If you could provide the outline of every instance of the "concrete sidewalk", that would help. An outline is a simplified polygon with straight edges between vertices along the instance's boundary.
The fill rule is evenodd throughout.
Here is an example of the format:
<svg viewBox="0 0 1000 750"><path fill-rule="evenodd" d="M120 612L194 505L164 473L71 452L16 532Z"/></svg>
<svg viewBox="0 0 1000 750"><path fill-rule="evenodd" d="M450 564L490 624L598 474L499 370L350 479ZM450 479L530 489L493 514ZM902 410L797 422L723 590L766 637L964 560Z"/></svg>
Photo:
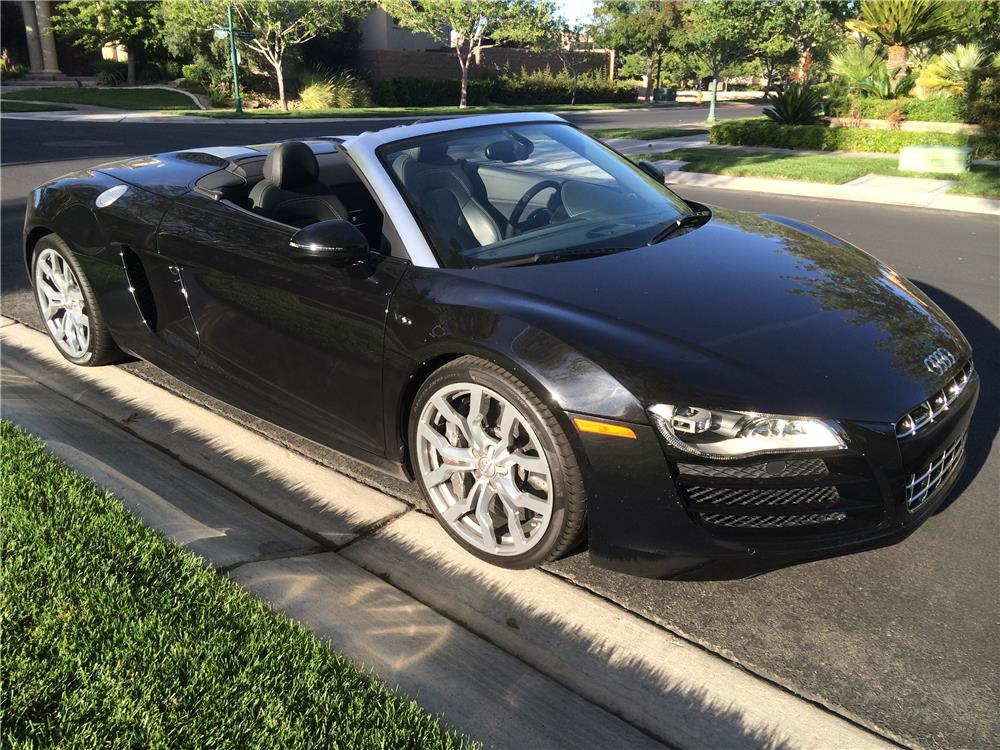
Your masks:
<svg viewBox="0 0 1000 750"><path fill-rule="evenodd" d="M835 184L687 172L677 170L678 162L656 162L666 167L665 180L666 185L701 187L769 194L903 206L1000 216L1000 200L951 194L946 191L955 183L948 180L872 175L866 175L844 184Z"/></svg>
<svg viewBox="0 0 1000 750"><path fill-rule="evenodd" d="M882 734L807 700L545 571L506 571L480 562L457 548L430 517L312 462L177 396L114 367L75 368L60 358L45 335L6 320L2 328L4 416L44 439L54 453L119 494L145 522L194 551L275 608L304 623L354 661L375 672L457 728L496 747L514 747L857 748L891 746Z"/></svg>

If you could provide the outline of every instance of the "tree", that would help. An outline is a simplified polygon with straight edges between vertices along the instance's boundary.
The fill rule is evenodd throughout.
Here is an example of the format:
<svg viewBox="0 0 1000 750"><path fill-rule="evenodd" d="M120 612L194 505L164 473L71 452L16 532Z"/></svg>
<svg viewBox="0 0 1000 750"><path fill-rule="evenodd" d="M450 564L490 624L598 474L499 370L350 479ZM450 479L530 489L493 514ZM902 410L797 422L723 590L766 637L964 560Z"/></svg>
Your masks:
<svg viewBox="0 0 1000 750"><path fill-rule="evenodd" d="M428 34L442 43L452 43L461 69L461 89L459 106L464 109L467 105L468 74L471 63L489 38L494 42L517 42L531 44L541 43L549 32L554 11L551 3L530 0L378 0L380 7L402 25L414 31Z"/></svg>
<svg viewBox="0 0 1000 750"><path fill-rule="evenodd" d="M575 104L577 95L579 78L592 46L587 27L579 22L571 23L563 16L553 16L547 29L546 37L539 43L542 48L556 55L565 70L571 78L571 104Z"/></svg>
<svg viewBox="0 0 1000 750"><path fill-rule="evenodd" d="M908 48L912 46L952 32L952 19L945 3L940 0L862 0L860 18L846 22L848 27L878 41L888 48L888 66L891 76L901 78L908 71Z"/></svg>
<svg viewBox="0 0 1000 750"><path fill-rule="evenodd" d="M682 39L687 51L702 63L713 79L708 120L714 122L717 99L718 78L726 69L751 57L753 53L753 43L756 34L755 23L757 4L754 0L698 0L689 7Z"/></svg>
<svg viewBox="0 0 1000 750"><path fill-rule="evenodd" d="M284 64L288 55L300 45L324 33L339 30L346 18L366 12L370 6L366 3L349 0L234 0L230 3L220 0L167 0L163 5L163 17L166 24L165 41L172 50L195 43L192 38L205 39L210 38L213 27L226 26L226 11L229 4L233 6L235 16L234 23L253 33L254 38L240 43L274 70L281 109L288 111L284 74Z"/></svg>
<svg viewBox="0 0 1000 750"><path fill-rule="evenodd" d="M157 43L160 30L160 17L158 11L158 3L144 0L71 0L69 2L55 4L57 11L53 18L53 26L57 32L65 36L78 46L99 48L107 44L120 44L125 47L127 55L127 82L133 86L136 81L136 59L139 48L151 46Z"/></svg>
<svg viewBox="0 0 1000 750"><path fill-rule="evenodd" d="M645 101L650 102L654 78L653 72L654 66L668 48L675 34L680 28L682 17L679 3L671 0L603 0L594 8L595 37L602 44L623 53L641 53L645 61L645 76L646 80Z"/></svg>
<svg viewBox="0 0 1000 750"><path fill-rule="evenodd" d="M753 44L755 56L759 62L767 82L765 91L771 88L775 77L797 64L804 78L807 55L815 60L817 53L826 54L827 50L843 36L842 27L837 22L830 4L821 0L768 0L757 6L754 26L757 31Z"/></svg>

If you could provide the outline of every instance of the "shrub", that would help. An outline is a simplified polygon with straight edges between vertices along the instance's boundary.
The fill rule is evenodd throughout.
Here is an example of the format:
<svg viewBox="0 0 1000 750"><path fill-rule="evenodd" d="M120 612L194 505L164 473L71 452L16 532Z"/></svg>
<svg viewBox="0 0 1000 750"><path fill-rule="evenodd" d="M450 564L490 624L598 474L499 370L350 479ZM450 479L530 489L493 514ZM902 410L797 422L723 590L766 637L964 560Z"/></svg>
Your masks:
<svg viewBox="0 0 1000 750"><path fill-rule="evenodd" d="M13 79L21 77L27 72L27 68L22 65L17 65L12 63L5 48L0 51L0 75L5 79Z"/></svg>
<svg viewBox="0 0 1000 750"><path fill-rule="evenodd" d="M387 106L419 107L432 106L455 106L459 104L461 82L457 79L443 78L398 77L380 83L376 86L375 95L377 103ZM485 105L490 101L490 81L478 80L469 80L467 92L468 105Z"/></svg>
<svg viewBox="0 0 1000 750"><path fill-rule="evenodd" d="M214 71L212 65L202 58L200 58L193 63L183 65L181 69L181 74L184 79L185 87L206 87L211 85Z"/></svg>
<svg viewBox="0 0 1000 750"><path fill-rule="evenodd" d="M99 84L103 86L118 86L127 81L128 63L109 60L100 60L96 66L96 77Z"/></svg>
<svg viewBox="0 0 1000 750"><path fill-rule="evenodd" d="M371 97L366 82L346 72L331 73L321 72L314 72L303 75L300 80L299 98L303 107L309 109L319 109L364 107L371 105Z"/></svg>
<svg viewBox="0 0 1000 750"><path fill-rule="evenodd" d="M820 112L820 96L807 85L801 86L796 83L792 83L775 95L770 95L766 97L772 106L764 109L763 113L769 119L779 123L788 124L808 124L816 122L819 118Z"/></svg>
<svg viewBox="0 0 1000 750"><path fill-rule="evenodd" d="M968 115L968 119L973 122L978 123L988 132L1000 132L1000 77L984 78L980 85L980 99L972 103Z"/></svg>
<svg viewBox="0 0 1000 750"><path fill-rule="evenodd" d="M862 151L896 153L904 146L919 145L966 145L973 148L973 158L1000 158L1000 136L993 134L934 133L842 127L829 127L822 125L784 125L764 119L732 119L716 123L710 132L709 141L716 145L763 146L796 149Z"/></svg>
<svg viewBox="0 0 1000 750"><path fill-rule="evenodd" d="M169 60L148 60L139 72L138 78L141 83L156 83L173 80L182 77L180 64L175 61Z"/></svg>

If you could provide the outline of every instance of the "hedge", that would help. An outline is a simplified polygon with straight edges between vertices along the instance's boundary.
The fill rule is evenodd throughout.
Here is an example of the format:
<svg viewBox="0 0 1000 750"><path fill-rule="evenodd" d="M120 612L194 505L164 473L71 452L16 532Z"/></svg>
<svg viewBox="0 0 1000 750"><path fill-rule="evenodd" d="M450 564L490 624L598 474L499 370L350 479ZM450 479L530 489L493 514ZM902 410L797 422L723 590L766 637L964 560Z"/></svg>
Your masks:
<svg viewBox="0 0 1000 750"><path fill-rule="evenodd" d="M897 153L903 146L920 145L948 145L969 146L973 148L973 158L1000 159L1000 134L986 134L937 133L843 127L829 127L822 125L783 125L764 119L732 119L716 123L712 128L709 139L712 144L743 146L767 146L794 149L861 151L885 153Z"/></svg>
<svg viewBox="0 0 1000 750"><path fill-rule="evenodd" d="M970 121L965 101L958 98L940 98L924 100L910 97L901 97L897 99L885 99L870 97L858 97L854 103L855 114L863 119L887 119L897 108L905 119L913 121L958 123ZM852 117L851 101L844 99L836 99L829 104L829 112L833 117Z"/></svg>
<svg viewBox="0 0 1000 750"><path fill-rule="evenodd" d="M430 106L453 106L459 103L461 88L461 80L445 78L398 77L387 81L382 81L375 85L373 95L376 103L385 106L421 107ZM487 105L490 99L491 82L477 79L467 81L467 101L469 105Z"/></svg>

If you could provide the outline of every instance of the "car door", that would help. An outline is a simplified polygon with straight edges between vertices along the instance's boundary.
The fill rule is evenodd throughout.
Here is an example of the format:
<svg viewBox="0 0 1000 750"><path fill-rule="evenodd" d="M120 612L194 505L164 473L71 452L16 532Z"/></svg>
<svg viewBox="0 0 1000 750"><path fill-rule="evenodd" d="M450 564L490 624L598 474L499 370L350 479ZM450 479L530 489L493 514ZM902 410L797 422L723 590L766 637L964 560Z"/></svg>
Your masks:
<svg viewBox="0 0 1000 750"><path fill-rule="evenodd" d="M381 378L384 329L390 296L404 270L407 262L373 252L367 261L345 266L292 259L288 244L296 229L252 214L225 202L216 202L193 193L177 201L160 223L158 251L178 267L201 344L199 363L206 379L232 403L298 433L328 445L349 444L379 455L384 452Z"/></svg>

